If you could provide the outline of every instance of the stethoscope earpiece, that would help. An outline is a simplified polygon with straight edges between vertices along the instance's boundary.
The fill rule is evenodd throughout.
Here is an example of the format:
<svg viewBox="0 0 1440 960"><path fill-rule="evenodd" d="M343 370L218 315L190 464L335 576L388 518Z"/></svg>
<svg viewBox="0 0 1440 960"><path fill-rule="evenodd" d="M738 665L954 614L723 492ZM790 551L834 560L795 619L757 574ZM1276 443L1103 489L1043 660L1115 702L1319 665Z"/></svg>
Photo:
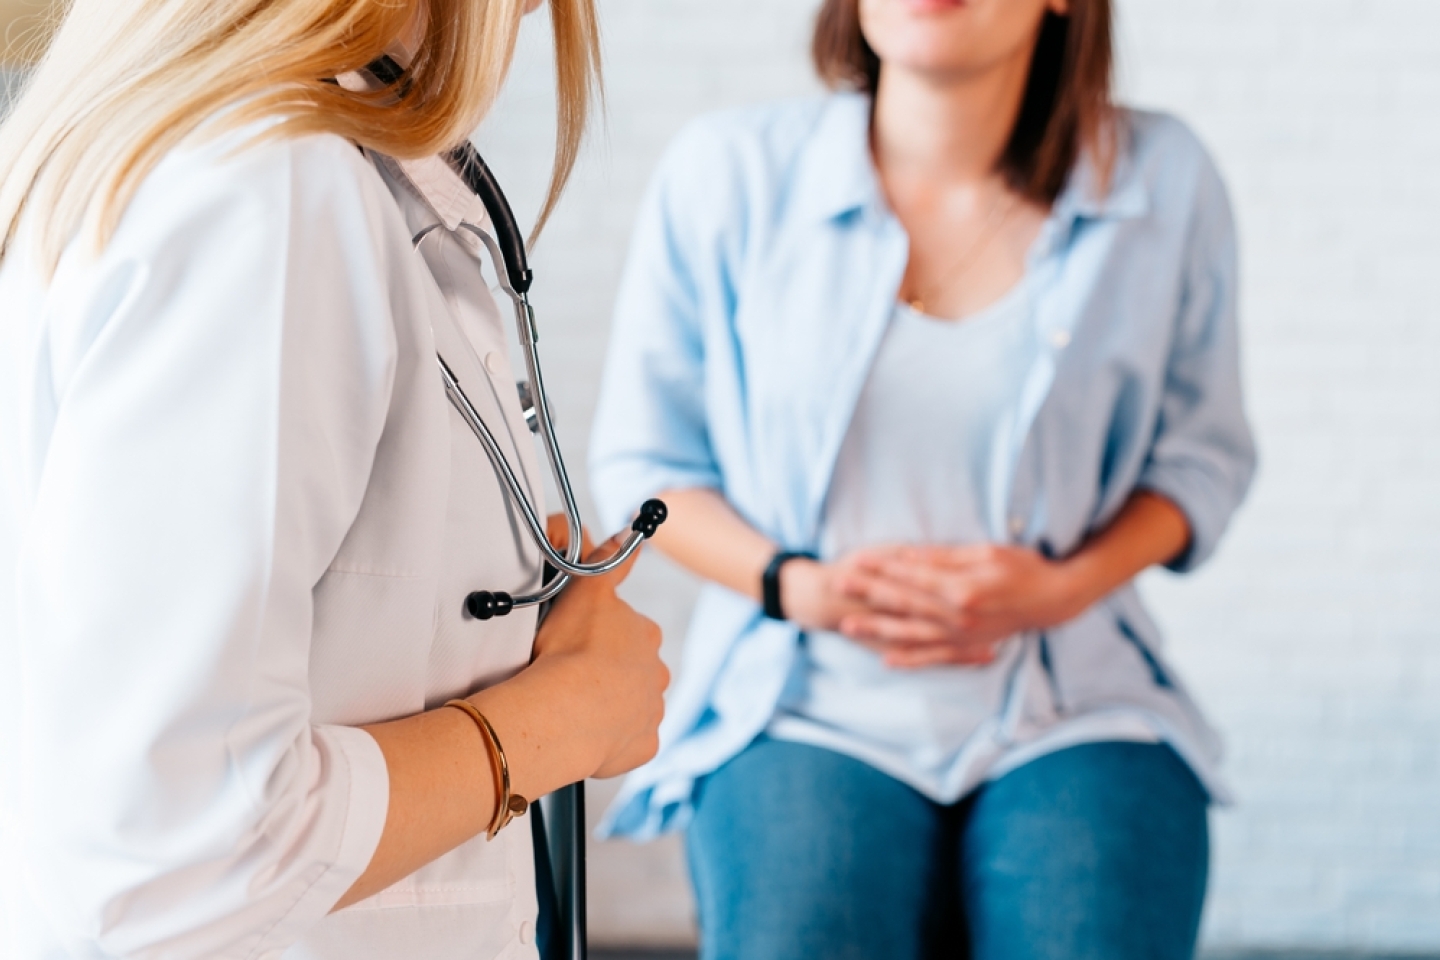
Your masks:
<svg viewBox="0 0 1440 960"><path fill-rule="evenodd" d="M649 539L657 532L658 528L668 518L668 508L664 502L658 499L649 499L642 505L636 518L631 527L632 531L639 534L645 539Z"/></svg>
<svg viewBox="0 0 1440 960"><path fill-rule="evenodd" d="M508 615L518 606L515 600L509 593L501 591L474 591L466 597L464 607L466 613L473 619L484 621ZM641 539L650 539L668 517L668 506L660 499L648 499L640 508L630 528ZM546 563L543 582L547 585L558 577L558 572L552 564ZM621 554L628 555L622 548Z"/></svg>
<svg viewBox="0 0 1440 960"><path fill-rule="evenodd" d="M503 592L477 591L468 595L465 601L465 610L471 618L483 621L508 615L515 608L514 600L510 594Z"/></svg>

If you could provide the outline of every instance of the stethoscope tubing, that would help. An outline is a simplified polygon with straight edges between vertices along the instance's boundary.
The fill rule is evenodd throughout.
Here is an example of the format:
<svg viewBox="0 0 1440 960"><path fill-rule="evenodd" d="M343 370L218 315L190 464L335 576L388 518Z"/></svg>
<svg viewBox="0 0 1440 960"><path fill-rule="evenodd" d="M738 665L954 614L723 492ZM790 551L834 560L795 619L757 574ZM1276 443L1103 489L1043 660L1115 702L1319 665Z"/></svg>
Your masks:
<svg viewBox="0 0 1440 960"><path fill-rule="evenodd" d="M437 355L448 394L481 441L513 497L521 506L527 526L546 560L562 574L574 577L602 576L622 566L639 548L646 537L638 521L621 547L610 558L592 563L578 563L581 549L582 520L561 450L553 429L553 418L542 370L538 361L538 331L527 296L516 291L506 275L505 260L498 243L486 232L469 223L461 223L460 227L475 236L485 246L497 268L500 288L513 303L518 337L536 410L535 424L560 497L567 526L568 537L564 556L550 544L545 529L497 442L477 414L444 359Z"/></svg>
<svg viewBox="0 0 1440 960"><path fill-rule="evenodd" d="M443 357L437 353L437 359L448 397L484 448L520 512L528 530L545 558L560 574L539 594L513 598L516 607L545 602L558 594L573 576L588 577L604 575L624 564L640 547L646 537L640 532L633 530L614 555L606 560L592 564L574 563L568 555L563 555L550 544L544 528L519 480L492 433L477 412ZM568 543L566 553L570 552Z"/></svg>
<svg viewBox="0 0 1440 960"><path fill-rule="evenodd" d="M486 247L498 269L500 288L512 302L536 416L533 420L562 501L568 536L563 554L550 543L546 528L499 443L474 406L442 354L435 355L447 397L479 441L513 501L518 507L528 532L547 563L558 573L538 593L511 597L504 611L542 604L554 599L574 577L604 576L625 564L664 518L663 507L656 502L646 504L628 536L610 557L593 563L579 562L583 532L579 510L554 430L547 389L538 359L538 335L533 312L525 295L514 290L503 268L504 259L498 244L486 232L467 222L459 226L474 236ZM417 245L432 231L427 229L413 240Z"/></svg>

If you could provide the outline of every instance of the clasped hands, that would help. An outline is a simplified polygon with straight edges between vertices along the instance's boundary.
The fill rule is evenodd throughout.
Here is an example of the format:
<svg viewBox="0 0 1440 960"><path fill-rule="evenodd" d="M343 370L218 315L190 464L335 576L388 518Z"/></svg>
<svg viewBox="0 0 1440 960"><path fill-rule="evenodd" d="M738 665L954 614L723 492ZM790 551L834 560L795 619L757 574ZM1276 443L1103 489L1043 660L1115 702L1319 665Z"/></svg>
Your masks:
<svg viewBox="0 0 1440 960"><path fill-rule="evenodd" d="M1081 576L1071 567L1026 548L1003 545L941 546L894 545L860 549L831 562L793 560L781 569L781 597L787 616L803 627L837 632L882 655L887 666L904 670L943 665L983 665L993 662L1002 643L1021 632L1054 626L1079 616L1095 599Z"/></svg>

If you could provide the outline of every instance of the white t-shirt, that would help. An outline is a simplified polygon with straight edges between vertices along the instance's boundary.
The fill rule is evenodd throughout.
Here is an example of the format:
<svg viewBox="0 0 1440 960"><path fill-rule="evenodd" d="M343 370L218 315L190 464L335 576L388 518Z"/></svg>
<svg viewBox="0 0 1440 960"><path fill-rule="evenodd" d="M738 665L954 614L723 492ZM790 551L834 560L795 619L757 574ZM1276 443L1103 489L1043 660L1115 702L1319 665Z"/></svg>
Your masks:
<svg viewBox="0 0 1440 960"><path fill-rule="evenodd" d="M1011 434L1017 397L1038 349L1030 294L1024 281L993 306L963 321L939 320L898 304L858 402L837 461L821 525L821 554L831 560L859 547L896 543L963 545L1004 541L1010 459L995 447ZM1022 649L1018 643L1005 644L995 662L982 667L948 666L906 671L888 668L880 656L836 633L814 632L805 635L797 670L769 728L770 736L817 745L853 756L905 782L938 802L954 802L976 782L1050 749L1096 739L1154 740L1154 733L1139 713L1063 719L1021 751L997 740L1006 692Z"/></svg>

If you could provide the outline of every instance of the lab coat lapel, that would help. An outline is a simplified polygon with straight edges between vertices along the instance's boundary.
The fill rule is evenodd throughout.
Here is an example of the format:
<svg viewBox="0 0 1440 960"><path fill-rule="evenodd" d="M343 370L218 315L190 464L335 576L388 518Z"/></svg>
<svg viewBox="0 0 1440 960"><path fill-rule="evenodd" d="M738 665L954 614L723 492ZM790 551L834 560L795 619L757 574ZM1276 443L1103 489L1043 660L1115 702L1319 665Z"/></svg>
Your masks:
<svg viewBox="0 0 1440 960"><path fill-rule="evenodd" d="M491 373L447 304L447 310L434 316L432 323L437 350L455 375L465 393L495 438L543 519L544 494L533 444L518 442L517 438L529 435L522 416L518 416L518 398L511 402L505 392L516 394L516 385L505 376ZM492 352L504 351L505 345L503 339L490 347ZM436 379L437 388L441 383L437 365Z"/></svg>
<svg viewBox="0 0 1440 960"><path fill-rule="evenodd" d="M533 445L514 440L529 433L517 401L510 402L514 389L508 359L497 373L488 368L492 353L509 357L501 317L495 330L475 330L472 338L462 326L453 304L447 303L445 312L437 312L433 325L437 348L501 446L537 508L543 514L544 492L543 481ZM494 232L484 204L440 157L401 161L375 154L376 161L418 199L430 216L418 221L407 210L407 219L424 257L423 244L447 243L462 249L464 258L473 262L473 283L484 284L484 262L479 241L459 226L467 223L493 236ZM477 353L476 337L484 343L485 357ZM508 302L498 305L503 315L509 306ZM442 267L431 264L433 274Z"/></svg>

